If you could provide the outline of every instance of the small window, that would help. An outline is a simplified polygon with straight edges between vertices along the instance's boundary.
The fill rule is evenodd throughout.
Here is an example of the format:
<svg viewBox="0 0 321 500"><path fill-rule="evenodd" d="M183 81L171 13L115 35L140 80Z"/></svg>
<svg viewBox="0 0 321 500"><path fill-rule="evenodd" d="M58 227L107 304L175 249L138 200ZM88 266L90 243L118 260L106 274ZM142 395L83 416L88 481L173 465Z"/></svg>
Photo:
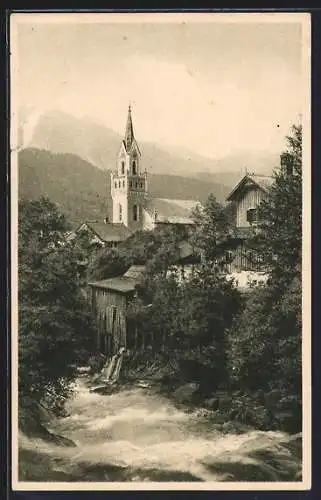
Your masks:
<svg viewBox="0 0 321 500"><path fill-rule="evenodd" d="M130 181L130 188L132 188L132 181Z"/></svg>
<svg viewBox="0 0 321 500"><path fill-rule="evenodd" d="M123 205L119 204L119 220L122 221L122 206Z"/></svg>
<svg viewBox="0 0 321 500"><path fill-rule="evenodd" d="M136 181L135 186L136 190L138 187L138 183Z"/></svg>
<svg viewBox="0 0 321 500"><path fill-rule="evenodd" d="M115 188L117 188L117 182L115 182Z"/></svg>
<svg viewBox="0 0 321 500"><path fill-rule="evenodd" d="M247 223L248 221L251 225L252 224L257 222L257 209L253 208L248 210L247 211Z"/></svg>
<svg viewBox="0 0 321 500"><path fill-rule="evenodd" d="M125 173L125 163L123 160L121 164L121 170L123 176Z"/></svg>
<svg viewBox="0 0 321 500"><path fill-rule="evenodd" d="M137 173L137 167L135 159L132 163L132 169L133 175L136 175Z"/></svg>
<svg viewBox="0 0 321 500"><path fill-rule="evenodd" d="M135 205L133 207L133 219L134 221L138 221L138 207L139 206Z"/></svg>
<svg viewBox="0 0 321 500"><path fill-rule="evenodd" d="M227 263L231 263L233 260L233 252L231 251L226 251L225 258L225 259Z"/></svg>
<svg viewBox="0 0 321 500"><path fill-rule="evenodd" d="M119 189L121 186L121 181L119 181Z"/></svg>
<svg viewBox="0 0 321 500"><path fill-rule="evenodd" d="M112 333L114 333L114 331L116 323L116 317L117 311L115 306L112 306Z"/></svg>
<svg viewBox="0 0 321 500"><path fill-rule="evenodd" d="M140 186L140 188L143 188L143 183L141 181Z"/></svg>

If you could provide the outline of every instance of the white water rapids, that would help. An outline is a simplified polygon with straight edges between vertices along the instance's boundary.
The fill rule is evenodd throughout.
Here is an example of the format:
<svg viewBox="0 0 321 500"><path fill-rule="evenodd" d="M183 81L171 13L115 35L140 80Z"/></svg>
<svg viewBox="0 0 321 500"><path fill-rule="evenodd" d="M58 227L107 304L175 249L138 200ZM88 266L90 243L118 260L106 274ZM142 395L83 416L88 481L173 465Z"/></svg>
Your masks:
<svg viewBox="0 0 321 500"><path fill-rule="evenodd" d="M300 458L292 446L294 442L286 433L252 431L241 434L226 434L217 430L211 421L196 412L187 412L176 408L174 404L151 389L134 387L109 395L100 395L89 391L84 382L79 381L75 395L68 404L69 416L59 419L52 424L51 431L74 441L77 447L65 447L20 435L20 461L24 462L24 480L41 481L296 481L300 472Z"/></svg>

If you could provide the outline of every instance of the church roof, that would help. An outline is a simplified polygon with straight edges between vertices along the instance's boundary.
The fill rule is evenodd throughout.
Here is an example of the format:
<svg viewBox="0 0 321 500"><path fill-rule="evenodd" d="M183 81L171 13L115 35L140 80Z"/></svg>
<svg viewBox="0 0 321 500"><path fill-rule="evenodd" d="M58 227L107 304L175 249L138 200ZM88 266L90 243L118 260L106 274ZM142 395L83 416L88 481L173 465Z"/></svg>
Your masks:
<svg viewBox="0 0 321 500"><path fill-rule="evenodd" d="M126 240L132 233L124 224L120 223L86 222L80 226L76 232L77 232L85 225L90 230L101 240L105 242L117 242Z"/></svg>
<svg viewBox="0 0 321 500"><path fill-rule="evenodd" d="M145 209L154 219L155 217L155 222L165 223L180 224L193 224L192 213L193 209L200 203L195 200L182 200L162 198L156 198L150 197L147 202Z"/></svg>
<svg viewBox="0 0 321 500"><path fill-rule="evenodd" d="M256 175L252 175L246 174L239 182L227 197L227 201L233 201L239 197L243 190L248 184L252 184L256 186L265 192L267 192L269 188L272 184L274 180L272 176Z"/></svg>

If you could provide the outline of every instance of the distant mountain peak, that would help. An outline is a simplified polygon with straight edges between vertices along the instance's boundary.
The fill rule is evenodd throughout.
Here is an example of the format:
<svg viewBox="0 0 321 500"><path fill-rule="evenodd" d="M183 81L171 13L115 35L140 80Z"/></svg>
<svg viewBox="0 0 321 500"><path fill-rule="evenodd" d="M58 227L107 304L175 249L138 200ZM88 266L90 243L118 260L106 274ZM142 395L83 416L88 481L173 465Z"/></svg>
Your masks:
<svg viewBox="0 0 321 500"><path fill-rule="evenodd" d="M73 153L103 170L114 169L117 154L122 139L121 135L106 126L98 119L85 115L80 118L71 115L64 111L53 109L42 113L38 110L34 109L24 112L30 118L25 123L21 123L22 130L20 135L24 137L23 145L43 149L57 153ZM208 158L178 146L164 146L157 143L140 141L139 137L137 139L142 155L142 167L151 172L169 175L177 174L187 177L195 177L198 172L205 172L209 174L222 173L229 173L240 171L245 165L257 173L270 173L278 162L277 155L266 153L240 152L234 153L224 158L216 159Z"/></svg>

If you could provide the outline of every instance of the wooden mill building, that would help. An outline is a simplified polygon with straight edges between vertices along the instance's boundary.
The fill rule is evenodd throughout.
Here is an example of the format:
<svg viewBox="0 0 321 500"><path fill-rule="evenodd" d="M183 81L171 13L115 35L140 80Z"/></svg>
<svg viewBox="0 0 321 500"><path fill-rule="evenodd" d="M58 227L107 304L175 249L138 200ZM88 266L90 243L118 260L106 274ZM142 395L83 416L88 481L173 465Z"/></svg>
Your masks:
<svg viewBox="0 0 321 500"><path fill-rule="evenodd" d="M119 277L112 278L89 283L91 291L92 310L96 321L97 331L96 346L98 350L106 354L114 354L122 347L130 348L134 346L134 332L129 332L128 327L126 313L129 302L135 297L136 287L140 283L145 271L145 266L132 266L125 274Z"/></svg>
<svg viewBox="0 0 321 500"><path fill-rule="evenodd" d="M132 265L124 275L112 278L89 283L90 292L93 314L96 320L97 331L96 344L96 348L100 351L106 354L111 355L119 351L122 346L128 349L136 349L142 347L151 341L142 337L140 332L136 325L128 321L127 316L128 306L138 293L138 286L141 282L146 270L145 265ZM179 284L180 283L191 276L199 260L192 247L187 241L182 241L179 246L179 255L176 262L168 271L169 274L174 272Z"/></svg>

